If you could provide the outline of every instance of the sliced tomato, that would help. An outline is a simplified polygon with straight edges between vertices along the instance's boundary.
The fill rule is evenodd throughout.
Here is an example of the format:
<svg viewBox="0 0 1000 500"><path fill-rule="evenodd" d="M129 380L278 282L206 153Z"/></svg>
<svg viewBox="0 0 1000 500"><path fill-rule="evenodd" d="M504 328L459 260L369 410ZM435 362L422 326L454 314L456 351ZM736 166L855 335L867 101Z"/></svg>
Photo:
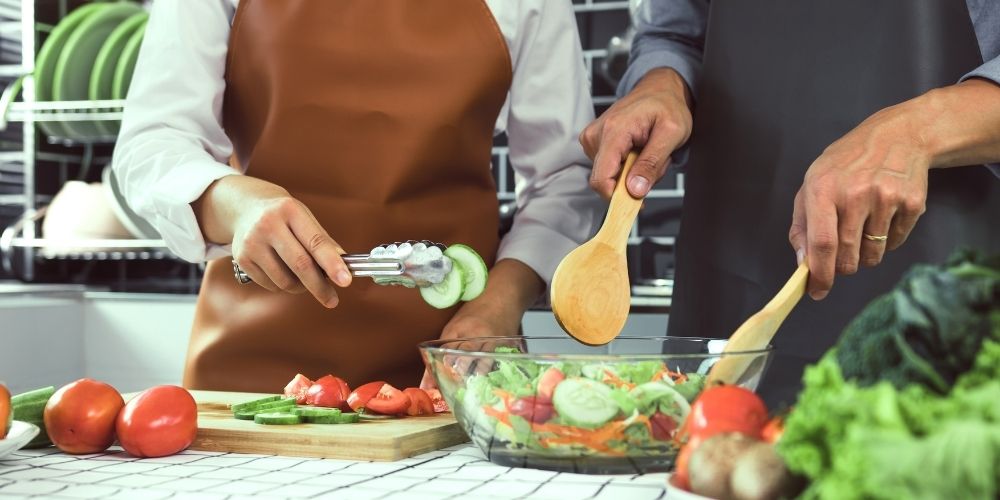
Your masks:
<svg viewBox="0 0 1000 500"><path fill-rule="evenodd" d="M409 396L403 392L387 383L384 383L378 391L372 398L368 400L367 404L363 405L366 410L385 415L395 415L405 413L411 404Z"/></svg>
<svg viewBox="0 0 1000 500"><path fill-rule="evenodd" d="M658 411L650 418L650 424L652 428L652 434L654 439L662 441L670 441L679 427L675 419Z"/></svg>
<svg viewBox="0 0 1000 500"><path fill-rule="evenodd" d="M345 411L351 409L346 403L351 391L345 381L332 375L327 375L316 380L306 393L306 404L332 408L337 408Z"/></svg>
<svg viewBox="0 0 1000 500"><path fill-rule="evenodd" d="M519 416L532 423L540 424L545 423L553 417L555 412L551 401L537 396L530 396L517 399L508 408L511 414Z"/></svg>
<svg viewBox="0 0 1000 500"><path fill-rule="evenodd" d="M434 409L434 413L443 413L451 411L446 401L438 389L428 389L424 391L430 396Z"/></svg>
<svg viewBox="0 0 1000 500"><path fill-rule="evenodd" d="M565 375L558 368L550 367L543 374L539 380L537 388L537 396L544 400L551 401L556 386L565 379Z"/></svg>
<svg viewBox="0 0 1000 500"><path fill-rule="evenodd" d="M763 428L769 416L765 404L754 392L741 387L728 385L712 387L701 393L695 401L685 424L685 431L689 437L706 439L715 434L727 432L736 432L759 439Z"/></svg>
<svg viewBox="0 0 1000 500"><path fill-rule="evenodd" d="M375 381L360 386L350 393L347 399L348 406L354 411L357 411L364 407L367 407L368 402L381 390L382 386L387 384L383 381Z"/></svg>
<svg viewBox="0 0 1000 500"><path fill-rule="evenodd" d="M305 404L306 400L306 395L313 382L307 377L301 374L296 374L294 378L285 386L284 391L285 397L295 397L298 404Z"/></svg>
<svg viewBox="0 0 1000 500"><path fill-rule="evenodd" d="M434 414L434 408L431 398L425 390L418 388L406 388L403 392L410 400L410 404L406 410L406 414L411 416L428 415Z"/></svg>

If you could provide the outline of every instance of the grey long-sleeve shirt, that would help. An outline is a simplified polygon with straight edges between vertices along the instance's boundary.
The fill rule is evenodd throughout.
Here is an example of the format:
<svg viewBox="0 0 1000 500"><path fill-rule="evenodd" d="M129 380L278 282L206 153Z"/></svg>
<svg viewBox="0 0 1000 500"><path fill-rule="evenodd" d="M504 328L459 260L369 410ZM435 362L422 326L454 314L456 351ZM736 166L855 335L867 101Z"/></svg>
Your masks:
<svg viewBox="0 0 1000 500"><path fill-rule="evenodd" d="M633 14L637 24L637 32L633 42L629 67L618 86L618 94L623 95L632 89L647 72L654 68L669 67L677 71L697 96L710 0L644 0ZM980 77L1000 84L1000 0L966 0L975 32L985 63L962 78ZM675 163L684 163L685 151L675 155ZM1000 165L990 165L991 170L1000 178Z"/></svg>

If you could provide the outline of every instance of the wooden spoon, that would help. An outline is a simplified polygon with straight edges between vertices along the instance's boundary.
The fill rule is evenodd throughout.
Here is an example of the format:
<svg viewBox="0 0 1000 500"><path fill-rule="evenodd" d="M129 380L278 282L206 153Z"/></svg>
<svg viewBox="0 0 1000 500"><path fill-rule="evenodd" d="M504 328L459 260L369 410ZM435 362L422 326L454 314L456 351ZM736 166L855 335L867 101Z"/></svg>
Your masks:
<svg viewBox="0 0 1000 500"><path fill-rule="evenodd" d="M561 261L553 277L551 287L551 303L555 317L564 330L579 341L589 345L600 345L608 343L619 334L625 323L631 306L629 281L626 258L626 250L629 236L642 203L641 199L633 198L627 190L625 180L638 154L633 152L628 155L612 196L609 209L601 229L593 238L570 253Z"/></svg>
<svg viewBox="0 0 1000 500"><path fill-rule="evenodd" d="M808 266L804 261L773 299L759 311L745 321L730 337L723 350L723 355L712 367L707 376L707 383L735 383L744 373L749 365L756 357L748 355L725 356L726 353L760 350L768 346L780 326L804 294L809 274Z"/></svg>

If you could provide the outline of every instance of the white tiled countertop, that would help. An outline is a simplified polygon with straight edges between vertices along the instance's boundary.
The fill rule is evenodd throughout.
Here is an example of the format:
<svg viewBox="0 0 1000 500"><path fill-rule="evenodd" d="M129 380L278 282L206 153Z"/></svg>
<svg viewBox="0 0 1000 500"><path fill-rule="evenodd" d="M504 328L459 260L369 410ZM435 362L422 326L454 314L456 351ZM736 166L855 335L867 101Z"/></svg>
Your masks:
<svg viewBox="0 0 1000 500"><path fill-rule="evenodd" d="M657 499L665 497L665 474L627 475L586 475L504 467L489 463L479 449L467 444L395 462L370 462L192 451L162 458L136 459L114 447L106 453L76 456L64 454L53 448L42 450L21 450L0 460L0 498L149 499L196 499L215 500L248 498L267 499L290 498L386 499L501 498L556 499Z"/></svg>

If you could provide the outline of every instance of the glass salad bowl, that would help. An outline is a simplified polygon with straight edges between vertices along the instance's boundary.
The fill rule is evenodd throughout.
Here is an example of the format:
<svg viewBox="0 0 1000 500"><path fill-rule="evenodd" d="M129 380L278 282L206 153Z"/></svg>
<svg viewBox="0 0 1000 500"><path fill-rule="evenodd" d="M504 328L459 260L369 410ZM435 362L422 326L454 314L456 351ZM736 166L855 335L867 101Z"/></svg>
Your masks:
<svg viewBox="0 0 1000 500"><path fill-rule="evenodd" d="M626 474L668 471L679 449L675 437L690 411L692 401L701 392L707 371L721 356L727 340L683 337L619 337L604 346L587 346L567 337L487 337L425 342L419 346L426 365L432 370L442 394L468 436L495 464L592 474ZM755 391L769 363L773 349L724 354L744 357L749 366L737 384Z"/></svg>

